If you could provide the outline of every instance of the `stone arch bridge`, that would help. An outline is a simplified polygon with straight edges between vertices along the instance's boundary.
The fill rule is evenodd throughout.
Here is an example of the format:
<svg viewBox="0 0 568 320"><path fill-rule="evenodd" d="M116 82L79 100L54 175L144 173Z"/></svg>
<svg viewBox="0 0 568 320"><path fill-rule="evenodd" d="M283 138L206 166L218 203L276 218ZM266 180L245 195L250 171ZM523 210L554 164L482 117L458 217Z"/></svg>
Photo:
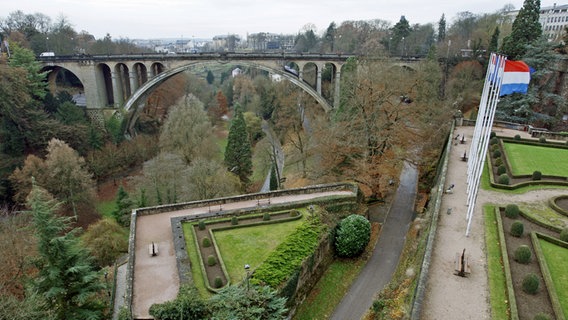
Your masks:
<svg viewBox="0 0 568 320"><path fill-rule="evenodd" d="M301 88L309 94L327 111L338 105L339 101L341 68L352 55L338 54L257 53L190 53L186 54L140 54L118 55L81 55L44 57L38 58L48 72L48 81L53 85L60 70L65 69L75 75L82 84L88 110L111 108L117 109L122 108L128 113L129 130L133 126L149 95L157 86L178 73L200 66L215 64L231 64L254 67L283 77ZM332 67L332 82L334 87L333 106L322 94L322 70ZM304 80L304 73L308 68L312 74L315 66L315 80L310 84Z"/></svg>

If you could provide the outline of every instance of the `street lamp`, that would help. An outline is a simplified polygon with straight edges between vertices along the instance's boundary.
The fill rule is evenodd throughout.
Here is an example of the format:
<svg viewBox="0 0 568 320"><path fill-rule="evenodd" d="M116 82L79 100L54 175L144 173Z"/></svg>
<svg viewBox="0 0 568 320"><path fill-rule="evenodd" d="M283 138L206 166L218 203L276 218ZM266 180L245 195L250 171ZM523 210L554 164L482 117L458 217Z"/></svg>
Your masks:
<svg viewBox="0 0 568 320"><path fill-rule="evenodd" d="M46 37L46 52L49 52L49 48L48 43L49 37Z"/></svg>
<svg viewBox="0 0 568 320"><path fill-rule="evenodd" d="M250 269L250 265L245 263L244 268L246 272L246 277L245 279L247 287L247 293L249 289L249 285Z"/></svg>

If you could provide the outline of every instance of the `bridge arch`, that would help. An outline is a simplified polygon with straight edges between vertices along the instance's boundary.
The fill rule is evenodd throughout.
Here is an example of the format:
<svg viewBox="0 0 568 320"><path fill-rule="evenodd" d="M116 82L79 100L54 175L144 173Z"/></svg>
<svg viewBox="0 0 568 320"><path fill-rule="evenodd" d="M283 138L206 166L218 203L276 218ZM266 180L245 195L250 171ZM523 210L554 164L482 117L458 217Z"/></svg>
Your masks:
<svg viewBox="0 0 568 320"><path fill-rule="evenodd" d="M180 73L195 67L220 63L225 64L230 61L211 61L201 62L197 62L191 63L161 72L152 78L137 89L124 104L124 111L128 114L127 119L127 131L133 134L134 126L141 112L145 106L145 101L153 90L158 86L170 78ZM249 61L233 60L229 63L247 66L260 69L272 73L278 74L302 89L313 97L323 108L327 112L333 108L324 97L323 97L307 83L298 77L288 72L285 72L283 68L278 68ZM152 64L152 69L154 69L156 64Z"/></svg>

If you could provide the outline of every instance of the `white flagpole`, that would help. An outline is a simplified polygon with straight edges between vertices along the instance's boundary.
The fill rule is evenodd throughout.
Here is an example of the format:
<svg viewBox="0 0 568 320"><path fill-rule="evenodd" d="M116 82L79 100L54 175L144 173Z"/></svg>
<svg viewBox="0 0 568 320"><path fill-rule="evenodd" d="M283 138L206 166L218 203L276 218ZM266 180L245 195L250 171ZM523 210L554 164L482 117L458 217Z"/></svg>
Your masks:
<svg viewBox="0 0 568 320"><path fill-rule="evenodd" d="M492 53L487 75L485 80L484 89L480 103L480 109L476 123L476 127L474 130L475 139L473 139L470 154L473 157L468 164L468 174L472 173L468 178L468 211L466 217L467 221L466 236L469 236L475 203L488 147L493 121L500 91L506 58ZM497 63L493 64L494 58L498 58Z"/></svg>

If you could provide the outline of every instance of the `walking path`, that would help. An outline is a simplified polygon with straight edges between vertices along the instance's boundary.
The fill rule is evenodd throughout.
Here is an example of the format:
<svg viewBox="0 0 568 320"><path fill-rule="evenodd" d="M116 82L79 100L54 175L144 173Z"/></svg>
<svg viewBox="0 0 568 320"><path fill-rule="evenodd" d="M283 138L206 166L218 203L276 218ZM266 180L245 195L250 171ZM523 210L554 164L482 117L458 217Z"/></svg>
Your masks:
<svg viewBox="0 0 568 320"><path fill-rule="evenodd" d="M204 207L168 212L159 214L138 216L136 224L135 258L134 265L133 294L132 312L135 319L150 319L149 312L151 304L174 300L179 290L179 279L176 262L176 257L173 242L173 235L171 225L171 218L209 213L209 209L216 210L221 209L216 205L215 208ZM352 195L351 191L332 191L318 193L271 197L269 203L274 204L290 203L331 196ZM222 206L223 211L257 207L257 200L244 201L224 204ZM148 245L153 242L158 245L158 255L153 257L148 252Z"/></svg>
<svg viewBox="0 0 568 320"><path fill-rule="evenodd" d="M382 227L380 237L371 257L334 312L331 319L342 320L360 319L371 307L375 294L383 288L390 280L398 264L400 255L404 245L406 234L413 217L418 174L418 170L406 162L400 177L400 183L385 222Z"/></svg>
<svg viewBox="0 0 568 320"><path fill-rule="evenodd" d="M479 189L473 215L470 236L465 236L467 224L466 218L467 208L466 182L467 178L467 163L460 159L465 151L469 154L470 144L452 144L446 179L447 185L455 184L453 193L443 195L435 240L430 265L426 290L422 304L422 311L420 319L428 320L449 319L491 319L488 283L483 212L483 205L490 203L499 205L546 200L557 195L566 194L566 190L559 189L539 190L530 191L520 194L513 194ZM471 274L465 278L453 275L454 271L454 260L456 253L461 253L464 248L470 257ZM527 133L509 129L493 128L499 136L512 136L519 134L524 138L530 137ZM455 134L465 134L467 142L472 141L474 127L457 127ZM451 208L451 214L446 213Z"/></svg>

